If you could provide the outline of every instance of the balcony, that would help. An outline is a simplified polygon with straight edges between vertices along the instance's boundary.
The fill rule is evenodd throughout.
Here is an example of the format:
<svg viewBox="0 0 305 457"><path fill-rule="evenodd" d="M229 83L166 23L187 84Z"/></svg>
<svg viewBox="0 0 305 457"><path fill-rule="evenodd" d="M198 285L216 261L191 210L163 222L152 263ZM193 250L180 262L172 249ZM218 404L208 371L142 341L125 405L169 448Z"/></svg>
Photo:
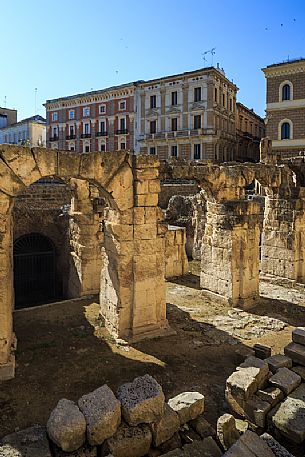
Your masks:
<svg viewBox="0 0 305 457"><path fill-rule="evenodd" d="M128 129L120 129L115 131L116 135L124 134L128 134L129 133Z"/></svg>
<svg viewBox="0 0 305 457"><path fill-rule="evenodd" d="M82 134L81 135L82 140L83 139L87 138L91 138L91 133L84 133Z"/></svg>
<svg viewBox="0 0 305 457"><path fill-rule="evenodd" d="M108 135L108 132L106 131L98 131L100 132L96 132L96 137L103 137Z"/></svg>
<svg viewBox="0 0 305 457"><path fill-rule="evenodd" d="M76 136L75 134L70 134L72 135L66 135L66 140L73 140L77 137Z"/></svg>
<svg viewBox="0 0 305 457"><path fill-rule="evenodd" d="M153 133L148 133L144 135L140 138L140 141L146 140L165 139L183 138L188 137L195 137L205 135L216 135L220 133L215 129L213 128L200 128L198 129L191 129L179 130L175 131L159 132L152 134Z"/></svg>
<svg viewBox="0 0 305 457"><path fill-rule="evenodd" d="M50 143L51 142L58 141L59 139L58 135L54 135L54 136L49 138Z"/></svg>

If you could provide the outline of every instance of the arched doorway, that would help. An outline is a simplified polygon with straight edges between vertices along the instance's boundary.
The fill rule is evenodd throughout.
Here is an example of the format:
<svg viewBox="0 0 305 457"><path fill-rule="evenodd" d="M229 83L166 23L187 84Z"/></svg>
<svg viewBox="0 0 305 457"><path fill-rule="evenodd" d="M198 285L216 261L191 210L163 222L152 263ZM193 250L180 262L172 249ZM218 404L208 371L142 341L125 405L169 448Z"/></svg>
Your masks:
<svg viewBox="0 0 305 457"><path fill-rule="evenodd" d="M55 249L53 244L49 238L37 233L30 233L22 236L15 241L13 250L14 262L14 279L15 301L15 308L22 308L52 301L56 296L56 276Z"/></svg>

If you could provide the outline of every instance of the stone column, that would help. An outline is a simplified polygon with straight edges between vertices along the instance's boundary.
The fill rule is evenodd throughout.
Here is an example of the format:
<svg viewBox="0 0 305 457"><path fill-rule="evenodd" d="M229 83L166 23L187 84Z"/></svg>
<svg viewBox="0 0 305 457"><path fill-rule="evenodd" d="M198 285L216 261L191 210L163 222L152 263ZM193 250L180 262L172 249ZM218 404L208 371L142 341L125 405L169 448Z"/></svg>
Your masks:
<svg viewBox="0 0 305 457"><path fill-rule="evenodd" d="M233 200L224 202L207 201L207 218L201 253L201 275L200 282L202 288L212 295L233 306L239 306L245 309L252 307L259 296L259 250L260 230L262 221L261 206L258 202L245 200Z"/></svg>
<svg viewBox="0 0 305 457"><path fill-rule="evenodd" d="M13 352L14 340L12 319L13 305L14 301L13 292L13 275L12 242L13 238L12 233L12 218L11 214L12 202L12 198L4 194L0 193L0 380L7 380L14 377L15 365L15 358Z"/></svg>
<svg viewBox="0 0 305 457"><path fill-rule="evenodd" d="M262 248L261 269L264 274L271 275L296 281L305 282L305 197L291 198L281 198L280 195L266 196L264 224L262 238Z"/></svg>

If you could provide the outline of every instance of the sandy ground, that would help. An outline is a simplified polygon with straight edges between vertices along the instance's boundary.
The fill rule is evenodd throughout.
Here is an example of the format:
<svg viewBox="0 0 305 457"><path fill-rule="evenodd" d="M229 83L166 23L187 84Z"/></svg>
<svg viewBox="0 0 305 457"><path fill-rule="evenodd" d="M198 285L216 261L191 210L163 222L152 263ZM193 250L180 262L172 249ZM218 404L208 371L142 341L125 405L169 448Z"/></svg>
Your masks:
<svg viewBox="0 0 305 457"><path fill-rule="evenodd" d="M168 283L167 299L168 317L171 328L176 331L176 335L141 342L132 346L118 346L106 332L99 317L99 305L92 299L75 300L15 312L14 327L18 340L16 378L0 384L0 438L9 433L37 423L45 424L51 411L61 397L76 400L82 395L106 383L115 391L119 385L145 373L153 375L161 384L167 398L186 390L197 390L206 396L206 418L214 423L219 415L227 411L224 395L225 380L250 351L255 341L271 345L273 353L281 352L283 348L291 339L291 329L297 325L305 325L305 303L303 287L285 287L262 281L261 298L257 306L248 313L234 310L207 299L199 288L198 264L194 261L191 274Z"/></svg>

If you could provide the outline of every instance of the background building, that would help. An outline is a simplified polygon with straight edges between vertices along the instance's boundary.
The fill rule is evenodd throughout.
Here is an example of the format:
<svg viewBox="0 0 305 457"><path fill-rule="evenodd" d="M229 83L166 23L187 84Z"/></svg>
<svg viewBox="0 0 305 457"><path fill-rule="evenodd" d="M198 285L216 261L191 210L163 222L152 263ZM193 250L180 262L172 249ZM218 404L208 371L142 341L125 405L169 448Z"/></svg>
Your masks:
<svg viewBox="0 0 305 457"><path fill-rule="evenodd" d="M253 111L238 101L236 104L237 111L236 120L236 137L237 143L235 160L243 162L247 161L254 162L258 162L260 158L260 153L259 149L260 141L266 135L265 121Z"/></svg>
<svg viewBox="0 0 305 457"><path fill-rule="evenodd" d="M46 121L42 116L36 115L31 117L9 125L0 129L0 144L6 143L7 144L14 144L46 147Z"/></svg>
<svg viewBox="0 0 305 457"><path fill-rule="evenodd" d="M3 128L11 125L17 122L17 110L13 109L1 108L0 106L0 128Z"/></svg>
<svg viewBox="0 0 305 457"><path fill-rule="evenodd" d="M273 152L278 152L281 156L286 157L302 154L305 152L305 58L271 65L263 69L266 78L267 86L267 105L266 109L267 115L267 135L272 141Z"/></svg>

